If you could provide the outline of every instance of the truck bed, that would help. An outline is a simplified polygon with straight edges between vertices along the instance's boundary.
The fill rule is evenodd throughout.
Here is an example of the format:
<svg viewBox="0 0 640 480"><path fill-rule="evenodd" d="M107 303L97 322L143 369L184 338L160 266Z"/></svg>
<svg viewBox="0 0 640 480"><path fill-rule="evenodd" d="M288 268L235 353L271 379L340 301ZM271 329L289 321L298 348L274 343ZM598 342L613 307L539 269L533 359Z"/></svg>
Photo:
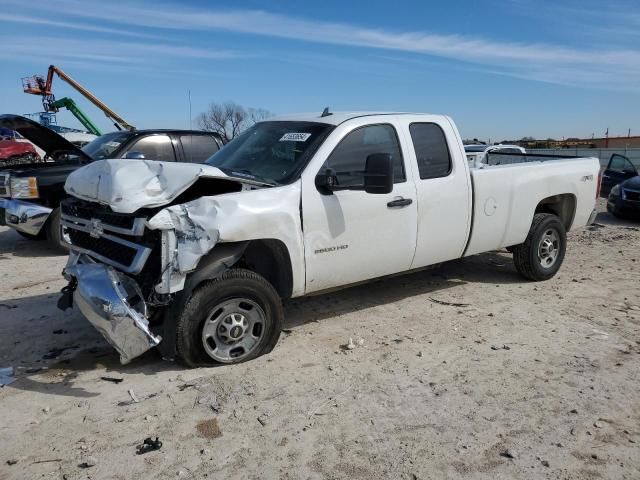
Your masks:
<svg viewBox="0 0 640 480"><path fill-rule="evenodd" d="M531 218L536 211L553 211L561 217L567 230L586 225L593 210L594 199L596 195L600 166L597 158L585 157L581 158L575 157L570 158L552 157L544 161L536 156L527 155L517 156L526 158L520 162L493 166L489 165L476 169L470 168L473 193L473 212L472 227L464 256L475 254L519 244L525 240L531 224Z"/></svg>

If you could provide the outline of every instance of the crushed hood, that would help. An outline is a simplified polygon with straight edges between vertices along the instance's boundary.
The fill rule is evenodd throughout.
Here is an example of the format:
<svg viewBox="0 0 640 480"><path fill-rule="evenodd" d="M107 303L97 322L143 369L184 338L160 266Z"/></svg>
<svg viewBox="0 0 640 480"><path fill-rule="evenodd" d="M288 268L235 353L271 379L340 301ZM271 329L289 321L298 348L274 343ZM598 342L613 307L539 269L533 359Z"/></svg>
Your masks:
<svg viewBox="0 0 640 480"><path fill-rule="evenodd" d="M217 168L208 165L198 164L154 161L150 160L108 159L93 162L71 173L64 184L67 193L81 199L108 205L113 211L121 213L132 213L141 208L151 208L167 205L197 181L201 177L214 177L242 183L251 183L228 176Z"/></svg>
<svg viewBox="0 0 640 480"><path fill-rule="evenodd" d="M6 114L0 116L0 126L12 130L16 131L25 138L41 149L47 154L51 155L55 152L62 151L74 154L85 160L89 161L92 159L87 154L54 131L30 119L18 115Z"/></svg>

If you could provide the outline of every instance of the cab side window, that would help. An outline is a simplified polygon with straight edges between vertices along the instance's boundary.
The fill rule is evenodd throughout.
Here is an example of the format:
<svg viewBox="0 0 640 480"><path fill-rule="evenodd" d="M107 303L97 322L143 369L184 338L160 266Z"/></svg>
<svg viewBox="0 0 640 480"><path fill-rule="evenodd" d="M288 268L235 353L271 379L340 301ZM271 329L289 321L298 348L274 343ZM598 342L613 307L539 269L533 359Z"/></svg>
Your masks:
<svg viewBox="0 0 640 480"><path fill-rule="evenodd" d="M176 161L174 149L170 137L166 135L150 135L141 138L133 143L127 150L127 152L140 152L144 154L144 158L149 160L168 161Z"/></svg>
<svg viewBox="0 0 640 480"><path fill-rule="evenodd" d="M428 179L444 177L449 175L452 169L451 159L445 135L443 131L439 125L432 123L412 123L409 128L415 152L419 170L420 179Z"/></svg>
<svg viewBox="0 0 640 480"><path fill-rule="evenodd" d="M394 183L401 183L406 181L404 166L396 131L391 125L385 124L367 126L356 129L345 136L328 158L323 168L334 168L340 186L355 186L364 184L364 174L367 156L378 153L387 153L391 155L394 168Z"/></svg>

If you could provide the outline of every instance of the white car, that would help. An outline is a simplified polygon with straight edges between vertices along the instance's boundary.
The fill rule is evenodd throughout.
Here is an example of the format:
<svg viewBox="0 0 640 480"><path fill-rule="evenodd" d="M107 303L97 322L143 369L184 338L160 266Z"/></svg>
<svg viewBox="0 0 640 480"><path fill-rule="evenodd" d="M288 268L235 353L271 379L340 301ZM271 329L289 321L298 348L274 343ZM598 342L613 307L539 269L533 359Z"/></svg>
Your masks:
<svg viewBox="0 0 640 480"><path fill-rule="evenodd" d="M508 247L512 251L516 268L525 279L538 281L553 278L564 260L567 231L589 224L594 219L600 161L595 158L576 158L469 169L459 132L450 117L430 114L326 113L293 115L257 123L202 164L111 159L93 162L69 175L64 190L73 197L62 202L63 235L71 252L65 271L69 284L58 304L63 309L74 303L120 353L123 364L157 345L167 358L177 358L190 366L242 362L273 350L283 325L282 299L298 297L475 254Z"/></svg>
<svg viewBox="0 0 640 480"><path fill-rule="evenodd" d="M482 168L489 163L486 161L489 153L512 154L509 156L519 156L527 153L524 148L516 145L497 144L495 145L476 144L472 145L465 145L464 148L470 168Z"/></svg>

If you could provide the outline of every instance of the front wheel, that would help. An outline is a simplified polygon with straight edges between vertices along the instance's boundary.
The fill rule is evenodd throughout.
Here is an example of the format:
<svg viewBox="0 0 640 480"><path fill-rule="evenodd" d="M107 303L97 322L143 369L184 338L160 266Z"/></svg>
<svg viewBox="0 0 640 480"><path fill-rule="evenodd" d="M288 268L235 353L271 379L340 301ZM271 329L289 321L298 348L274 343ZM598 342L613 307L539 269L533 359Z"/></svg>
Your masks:
<svg viewBox="0 0 640 480"><path fill-rule="evenodd" d="M277 343L282 328L284 316L281 300L273 286L262 277L254 272L242 269L230 269L218 278L204 283L195 290L178 319L177 328L176 348L179 358L188 366L192 367L240 363L270 352Z"/></svg>
<svg viewBox="0 0 640 480"><path fill-rule="evenodd" d="M63 255L68 254L68 248L62 243L61 232L61 219L60 208L58 207L52 211L44 228L46 229L46 238L52 250L58 254Z"/></svg>
<svg viewBox="0 0 640 480"><path fill-rule="evenodd" d="M566 231L564 226L556 215L544 213L539 213L534 215L531 227L525 242L513 248L513 257L515 266L518 272L526 278L535 281L543 281L551 278L557 273L564 259L566 248Z"/></svg>

